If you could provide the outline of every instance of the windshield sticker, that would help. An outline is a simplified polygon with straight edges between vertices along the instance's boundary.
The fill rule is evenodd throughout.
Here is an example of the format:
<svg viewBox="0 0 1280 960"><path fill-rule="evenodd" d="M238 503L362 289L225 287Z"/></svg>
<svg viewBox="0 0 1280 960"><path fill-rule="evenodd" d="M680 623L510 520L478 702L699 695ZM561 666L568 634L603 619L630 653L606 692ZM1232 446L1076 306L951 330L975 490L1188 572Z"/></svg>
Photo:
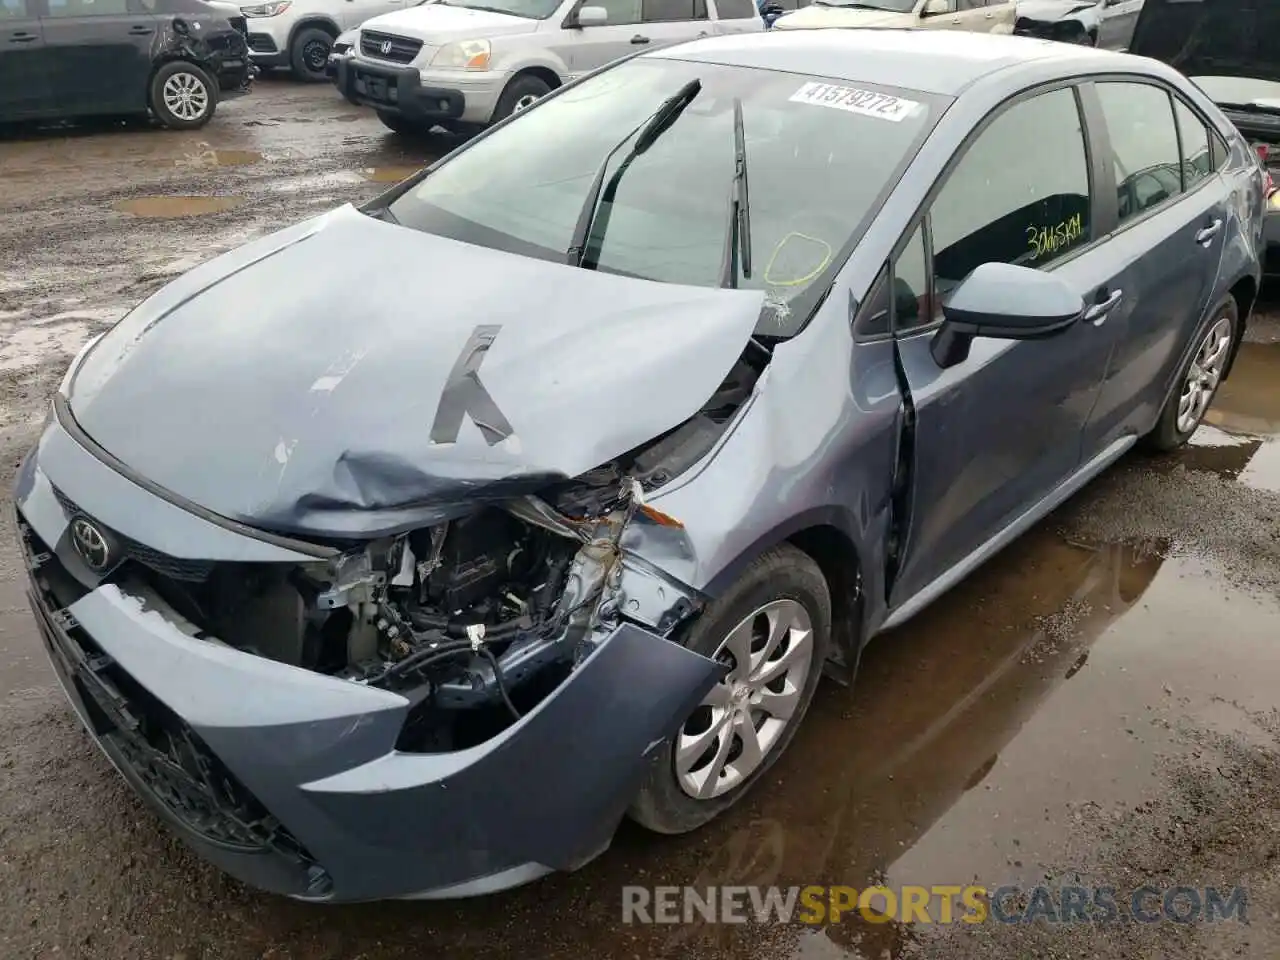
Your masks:
<svg viewBox="0 0 1280 960"><path fill-rule="evenodd" d="M1032 260L1061 252L1084 236L1081 214L1076 214L1071 217L1053 226L1027 226L1026 232Z"/></svg>
<svg viewBox="0 0 1280 960"><path fill-rule="evenodd" d="M802 85L788 100L794 102L827 107L867 116L898 122L909 116L920 106L918 102L880 93L824 83L810 81Z"/></svg>

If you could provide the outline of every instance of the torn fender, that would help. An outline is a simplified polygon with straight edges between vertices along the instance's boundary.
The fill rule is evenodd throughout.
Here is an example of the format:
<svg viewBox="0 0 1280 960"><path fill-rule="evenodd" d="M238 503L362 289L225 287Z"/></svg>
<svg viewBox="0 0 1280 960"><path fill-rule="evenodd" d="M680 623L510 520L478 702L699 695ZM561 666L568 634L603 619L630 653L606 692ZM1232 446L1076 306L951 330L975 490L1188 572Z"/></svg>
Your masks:
<svg viewBox="0 0 1280 960"><path fill-rule="evenodd" d="M550 480L573 477L653 439L696 413L728 373L757 325L763 293L681 286L606 274L474 246L374 220L347 206L208 263L146 301L90 349L66 387L71 415L88 439L149 481L216 514L270 530L316 536L371 536L423 523L422 510L511 495Z"/></svg>

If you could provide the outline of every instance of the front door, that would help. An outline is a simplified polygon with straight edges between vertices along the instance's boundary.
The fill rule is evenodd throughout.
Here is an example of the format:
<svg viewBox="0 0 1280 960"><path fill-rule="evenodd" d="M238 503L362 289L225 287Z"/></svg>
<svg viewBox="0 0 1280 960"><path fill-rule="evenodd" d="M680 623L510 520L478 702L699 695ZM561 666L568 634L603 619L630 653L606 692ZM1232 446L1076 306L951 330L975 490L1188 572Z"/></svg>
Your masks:
<svg viewBox="0 0 1280 960"><path fill-rule="evenodd" d="M35 0L0 0L0 122L34 117L50 112L52 105L48 84L43 34L34 10L29 5Z"/></svg>
<svg viewBox="0 0 1280 960"><path fill-rule="evenodd" d="M920 243L907 246L894 272L915 290L928 283L916 325L897 323L900 355L916 414L910 519L891 604L897 606L946 573L1040 502L1080 467L1082 436L1107 369L1116 335L1108 314L1119 305L1112 263L1098 230L1082 121L1074 88L1062 87L1013 103L977 135L930 204ZM1003 261L1056 272L1095 307L1089 319L1053 337L1035 342L974 338L967 359L942 370L929 350L941 315L936 307L978 265Z"/></svg>
<svg viewBox="0 0 1280 960"><path fill-rule="evenodd" d="M134 11L143 9L137 0L47 0L47 9L42 24L49 65L51 90L61 112L68 115L120 114L144 112L148 105L148 84L153 62L152 51L157 39L158 19L147 13Z"/></svg>

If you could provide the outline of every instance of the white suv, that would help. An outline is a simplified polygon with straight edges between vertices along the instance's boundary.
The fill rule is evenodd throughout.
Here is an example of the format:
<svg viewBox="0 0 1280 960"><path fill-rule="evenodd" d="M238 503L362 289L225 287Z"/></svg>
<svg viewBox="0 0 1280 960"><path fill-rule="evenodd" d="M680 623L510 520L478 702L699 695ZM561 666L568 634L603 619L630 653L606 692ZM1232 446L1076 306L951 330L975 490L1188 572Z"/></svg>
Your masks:
<svg viewBox="0 0 1280 960"><path fill-rule="evenodd" d="M373 107L388 127L399 132L420 131L438 124L456 130L480 127L506 118L565 82L637 50L718 34L763 31L765 25L754 0L442 0L364 22L351 51L336 58L334 82L349 101Z"/></svg>
<svg viewBox="0 0 1280 960"><path fill-rule="evenodd" d="M288 67L299 80L324 81L327 60L334 40L346 30L357 27L370 18L411 7L418 0L267 0L261 3L241 4L240 8L247 21L248 39L251 60L261 68Z"/></svg>

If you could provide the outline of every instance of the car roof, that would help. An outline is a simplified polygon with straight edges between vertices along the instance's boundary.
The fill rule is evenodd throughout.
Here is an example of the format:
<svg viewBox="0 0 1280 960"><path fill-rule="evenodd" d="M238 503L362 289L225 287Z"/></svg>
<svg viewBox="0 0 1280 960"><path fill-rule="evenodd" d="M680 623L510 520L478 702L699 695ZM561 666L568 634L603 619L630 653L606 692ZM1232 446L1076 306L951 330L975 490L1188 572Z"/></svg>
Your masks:
<svg viewBox="0 0 1280 960"><path fill-rule="evenodd" d="M773 31L712 37L669 47L645 55L815 75L954 96L981 77L1010 68L1060 60L1069 71L1135 70L1144 60L1092 48L1025 37L959 31L881 28L829 28L808 30Z"/></svg>

